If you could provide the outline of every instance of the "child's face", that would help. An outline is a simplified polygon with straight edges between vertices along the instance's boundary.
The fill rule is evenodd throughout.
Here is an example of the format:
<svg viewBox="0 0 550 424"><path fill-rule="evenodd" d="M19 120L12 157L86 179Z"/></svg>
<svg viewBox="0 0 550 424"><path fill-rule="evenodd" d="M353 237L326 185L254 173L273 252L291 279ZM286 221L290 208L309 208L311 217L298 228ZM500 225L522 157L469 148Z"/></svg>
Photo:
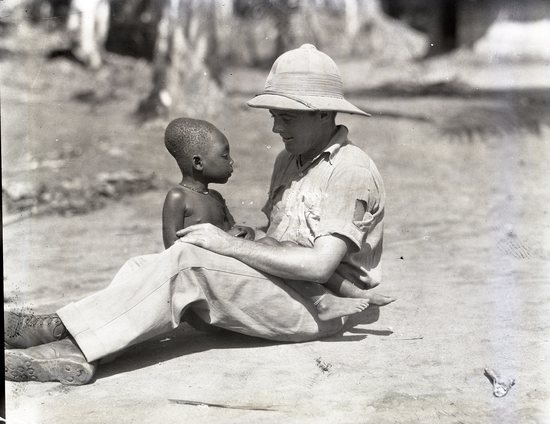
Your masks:
<svg viewBox="0 0 550 424"><path fill-rule="evenodd" d="M209 148L206 153L202 155L202 160L203 168L202 172L204 177L210 182L217 183L226 183L233 171L233 161L230 155L230 150L228 141L222 133L218 132L213 132Z"/></svg>

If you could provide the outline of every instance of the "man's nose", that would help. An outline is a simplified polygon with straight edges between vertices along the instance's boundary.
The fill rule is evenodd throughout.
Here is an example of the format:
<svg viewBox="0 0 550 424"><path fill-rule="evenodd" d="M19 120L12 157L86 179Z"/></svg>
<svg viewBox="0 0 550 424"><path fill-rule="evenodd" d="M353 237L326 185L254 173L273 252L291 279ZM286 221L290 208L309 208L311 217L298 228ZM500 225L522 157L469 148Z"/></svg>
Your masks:
<svg viewBox="0 0 550 424"><path fill-rule="evenodd" d="M273 132L278 134L282 132L283 130L283 126L280 119L279 119L275 117L274 119L272 131Z"/></svg>
<svg viewBox="0 0 550 424"><path fill-rule="evenodd" d="M230 158L229 162L230 166L233 166L234 162L234 161L230 156Z"/></svg>

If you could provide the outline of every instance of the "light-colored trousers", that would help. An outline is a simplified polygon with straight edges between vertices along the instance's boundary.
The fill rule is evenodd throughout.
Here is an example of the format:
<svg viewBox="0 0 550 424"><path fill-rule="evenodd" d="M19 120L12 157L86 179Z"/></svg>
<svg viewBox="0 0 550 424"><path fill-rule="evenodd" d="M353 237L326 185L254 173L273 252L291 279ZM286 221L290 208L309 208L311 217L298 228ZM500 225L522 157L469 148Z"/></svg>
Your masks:
<svg viewBox="0 0 550 424"><path fill-rule="evenodd" d="M285 284L284 280L258 271L233 258L229 258L183 242L176 242L173 246L161 253L135 257L126 262L106 288L60 309L57 313L85 355L87 360L91 362L176 328L180 323L183 314L189 307L204 321L218 327L244 334L272 340L298 342L316 339L336 333L343 327L343 319L320 321L311 302L303 298Z"/></svg>

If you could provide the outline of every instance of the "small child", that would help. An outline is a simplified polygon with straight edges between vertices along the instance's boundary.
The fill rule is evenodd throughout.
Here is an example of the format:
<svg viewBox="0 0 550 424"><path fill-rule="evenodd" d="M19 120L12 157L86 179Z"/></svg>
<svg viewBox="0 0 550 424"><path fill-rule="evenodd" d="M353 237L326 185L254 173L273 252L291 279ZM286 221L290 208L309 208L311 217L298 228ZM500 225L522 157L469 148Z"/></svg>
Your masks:
<svg viewBox="0 0 550 424"><path fill-rule="evenodd" d="M221 194L209 188L209 183L225 184L233 172L229 144L226 137L213 125L205 121L186 118L179 118L171 121L165 132L165 146L176 161L182 174L182 179L179 185L169 190L164 203L162 225L163 239L165 248L171 247L178 238L176 232L191 225L202 223L210 223L235 236L254 240L254 231L248 227L236 225ZM342 298L331 294L322 285L308 282L290 282L292 288L313 303L321 320L327 320L357 313L367 308L373 297L359 295ZM286 245L268 237L258 240L259 243Z"/></svg>
<svg viewBox="0 0 550 424"><path fill-rule="evenodd" d="M182 179L178 186L174 187L168 191L164 204L162 218L162 227L163 239L165 248L169 247L178 239L176 232L191 225L202 223L210 223L234 235L250 239L254 239L254 232L251 228L243 226L236 226L223 198L220 193L208 187L209 183L226 183L233 171L233 161L230 156L229 144L225 136L213 125L205 121L186 118L179 118L170 122L165 132L165 146L176 161L182 174Z"/></svg>

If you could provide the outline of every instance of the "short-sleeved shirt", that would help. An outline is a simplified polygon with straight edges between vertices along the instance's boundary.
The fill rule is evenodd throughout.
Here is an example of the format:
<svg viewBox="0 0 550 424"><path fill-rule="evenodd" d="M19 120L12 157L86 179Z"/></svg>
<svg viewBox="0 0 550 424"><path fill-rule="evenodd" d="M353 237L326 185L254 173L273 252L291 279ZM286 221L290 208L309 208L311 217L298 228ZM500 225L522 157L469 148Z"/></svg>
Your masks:
<svg viewBox="0 0 550 424"><path fill-rule="evenodd" d="M347 127L338 126L337 131L324 151L311 161L305 164L300 164L299 157L285 151L281 152L275 162L268 198L263 210L269 220L267 235L279 241L290 241L306 247L313 247L316 238L328 235L337 235L347 238L355 248L347 253L336 270L342 277L374 286L381 282L381 263L385 193L382 179L373 161L364 151L350 142Z"/></svg>

